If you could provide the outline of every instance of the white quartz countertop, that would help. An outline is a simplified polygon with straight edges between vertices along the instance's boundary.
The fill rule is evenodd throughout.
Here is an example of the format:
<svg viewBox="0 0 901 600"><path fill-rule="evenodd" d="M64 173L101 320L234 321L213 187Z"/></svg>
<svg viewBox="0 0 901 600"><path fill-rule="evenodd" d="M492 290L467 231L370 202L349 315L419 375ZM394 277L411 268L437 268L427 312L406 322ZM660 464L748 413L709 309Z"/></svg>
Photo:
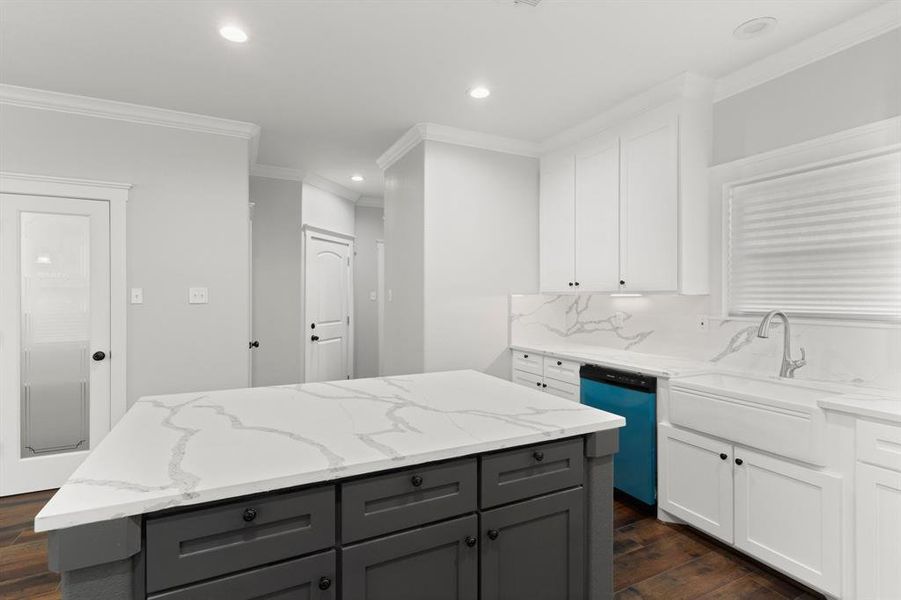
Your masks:
<svg viewBox="0 0 901 600"><path fill-rule="evenodd" d="M512 350L547 355L557 358L604 366L636 372L657 377L675 377L709 372L713 369L711 363L669 356L642 353L633 351L581 344L556 344L544 346L531 346L515 344L510 346Z"/></svg>
<svg viewBox="0 0 901 600"><path fill-rule="evenodd" d="M777 377L768 377L722 368L712 363L669 356L642 353L626 350L581 344L562 344L532 345L512 344L510 349L517 352L528 352L634 372L676 380L682 377L711 373L730 373L775 381L780 381ZM826 410L841 412L861 417L885 420L901 423L901 391L897 391L853 386L847 384L793 379L781 381L786 385L815 387L823 392L823 398L817 401L818 406Z"/></svg>
<svg viewBox="0 0 901 600"><path fill-rule="evenodd" d="M622 427L624 418L473 371L453 371L406 376L146 397L136 402L35 518L35 531L47 531L147 513L171 507L190 505L324 481Z"/></svg>

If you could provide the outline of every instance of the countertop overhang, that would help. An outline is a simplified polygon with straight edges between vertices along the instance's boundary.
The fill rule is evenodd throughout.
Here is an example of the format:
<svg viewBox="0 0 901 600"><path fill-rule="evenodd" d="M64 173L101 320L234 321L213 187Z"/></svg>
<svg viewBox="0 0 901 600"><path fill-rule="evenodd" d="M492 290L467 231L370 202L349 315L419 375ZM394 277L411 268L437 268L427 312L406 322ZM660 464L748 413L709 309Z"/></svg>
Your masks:
<svg viewBox="0 0 901 600"><path fill-rule="evenodd" d="M451 371L435 373L344 381L155 396L140 398L35 518L35 531L47 531L134 516L171 508L340 479L380 471L618 428L625 424L624 418L474 371Z"/></svg>

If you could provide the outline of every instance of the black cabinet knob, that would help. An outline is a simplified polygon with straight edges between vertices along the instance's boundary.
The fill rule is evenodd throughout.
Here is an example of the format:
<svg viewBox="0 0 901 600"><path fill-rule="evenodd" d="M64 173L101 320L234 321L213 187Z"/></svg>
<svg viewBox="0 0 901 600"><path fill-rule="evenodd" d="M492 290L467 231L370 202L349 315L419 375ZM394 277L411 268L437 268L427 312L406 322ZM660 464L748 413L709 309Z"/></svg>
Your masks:
<svg viewBox="0 0 901 600"><path fill-rule="evenodd" d="M105 352L101 351L97 351L93 353L92 358L95 361L100 361L105 360L106 356Z"/></svg>
<svg viewBox="0 0 901 600"><path fill-rule="evenodd" d="M543 461L544 457L544 456L543 452L539 451L535 451L532 455L535 461L539 462Z"/></svg>
<svg viewBox="0 0 901 600"><path fill-rule="evenodd" d="M736 458L735 460L735 464L737 465L741 465L743 464L743 460L739 458Z"/></svg>
<svg viewBox="0 0 901 600"><path fill-rule="evenodd" d="M626 282L624 280L620 280L619 283L621 285L625 285Z"/></svg>
<svg viewBox="0 0 901 600"><path fill-rule="evenodd" d="M321 577L318 582L318 586L320 590L326 590L330 588L332 583L331 579L328 577Z"/></svg>
<svg viewBox="0 0 901 600"><path fill-rule="evenodd" d="M413 475L411 478L411 484L415 487L420 487L423 483L423 477L419 475Z"/></svg>
<svg viewBox="0 0 901 600"><path fill-rule="evenodd" d="M542 388L547 388L547 384L545 383L543 383L542 386Z"/></svg>
<svg viewBox="0 0 901 600"><path fill-rule="evenodd" d="M490 529L492 530L488 530L487 535L490 540L495 540L497 539L499 535L499 531L495 529Z"/></svg>
<svg viewBox="0 0 901 600"><path fill-rule="evenodd" d="M310 324L310 328L313 329L317 328L316 327L316 323L314 322Z"/></svg>
<svg viewBox="0 0 901 600"><path fill-rule="evenodd" d="M246 522L250 522L254 520L257 516L257 511L253 508L246 508L243 512L242 518Z"/></svg>
<svg viewBox="0 0 901 600"><path fill-rule="evenodd" d="M541 382L539 381L540 382L536 382L536 386L540 387L541 386Z"/></svg>
<svg viewBox="0 0 901 600"><path fill-rule="evenodd" d="M575 286L579 286L580 284L577 280L574 284Z"/></svg>
<svg viewBox="0 0 901 600"><path fill-rule="evenodd" d="M529 355L528 354L524 354L523 357L524 359L528 359L529 357Z"/></svg>
<svg viewBox="0 0 901 600"><path fill-rule="evenodd" d="M558 361L560 360L556 361L557 366L562 366L562 361Z"/></svg>
<svg viewBox="0 0 901 600"><path fill-rule="evenodd" d="M315 335L311 335L310 339L314 342L319 341L319 336L314 334Z"/></svg>
<svg viewBox="0 0 901 600"><path fill-rule="evenodd" d="M465 544L469 547L473 547L476 545L477 541L475 537L471 536L467 536L464 540Z"/></svg>
<svg viewBox="0 0 901 600"><path fill-rule="evenodd" d="M571 288L574 284L573 282L569 282L568 284Z"/></svg>
<svg viewBox="0 0 901 600"><path fill-rule="evenodd" d="M260 344L259 341L253 340L255 341L250 342L249 344L249 348L253 349L254 348L259 348Z"/></svg>
<svg viewBox="0 0 901 600"><path fill-rule="evenodd" d="M726 460L728 457L726 453L720 453L720 455L719 455L722 460Z"/></svg>

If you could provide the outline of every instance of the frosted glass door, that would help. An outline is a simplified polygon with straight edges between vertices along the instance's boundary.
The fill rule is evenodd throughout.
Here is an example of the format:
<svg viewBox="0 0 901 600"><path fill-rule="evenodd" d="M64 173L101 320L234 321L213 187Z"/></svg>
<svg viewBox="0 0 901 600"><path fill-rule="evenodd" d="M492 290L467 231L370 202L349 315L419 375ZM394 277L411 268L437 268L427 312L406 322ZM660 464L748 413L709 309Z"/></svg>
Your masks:
<svg viewBox="0 0 901 600"><path fill-rule="evenodd" d="M23 457L59 452L89 448L90 383L89 379L90 289L90 221L88 216L30 212L20 212L21 322L21 453Z"/></svg>
<svg viewBox="0 0 901 600"><path fill-rule="evenodd" d="M109 214L106 202L0 194L0 239L0 271L2 275L0 319L2 373L0 377L0 451L0 494L20 493L60 485L109 428L109 332L110 328L109 271Z"/></svg>

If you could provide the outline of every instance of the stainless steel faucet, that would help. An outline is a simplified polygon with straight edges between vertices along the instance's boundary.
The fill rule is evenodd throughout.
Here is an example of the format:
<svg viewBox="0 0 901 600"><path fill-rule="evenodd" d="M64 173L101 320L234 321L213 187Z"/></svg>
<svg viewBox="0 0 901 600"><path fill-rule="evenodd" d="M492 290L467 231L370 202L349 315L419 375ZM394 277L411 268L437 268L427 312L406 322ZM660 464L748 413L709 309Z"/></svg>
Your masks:
<svg viewBox="0 0 901 600"><path fill-rule="evenodd" d="M791 360L790 335L790 327L788 318L784 312L775 310L766 314L760 324L757 335L760 338L769 338L768 332L772 319L777 316L782 319L784 326L784 335L783 354L780 372L780 377L793 378L796 370L806 365L806 352L804 347L800 347L801 357L799 360Z"/></svg>

